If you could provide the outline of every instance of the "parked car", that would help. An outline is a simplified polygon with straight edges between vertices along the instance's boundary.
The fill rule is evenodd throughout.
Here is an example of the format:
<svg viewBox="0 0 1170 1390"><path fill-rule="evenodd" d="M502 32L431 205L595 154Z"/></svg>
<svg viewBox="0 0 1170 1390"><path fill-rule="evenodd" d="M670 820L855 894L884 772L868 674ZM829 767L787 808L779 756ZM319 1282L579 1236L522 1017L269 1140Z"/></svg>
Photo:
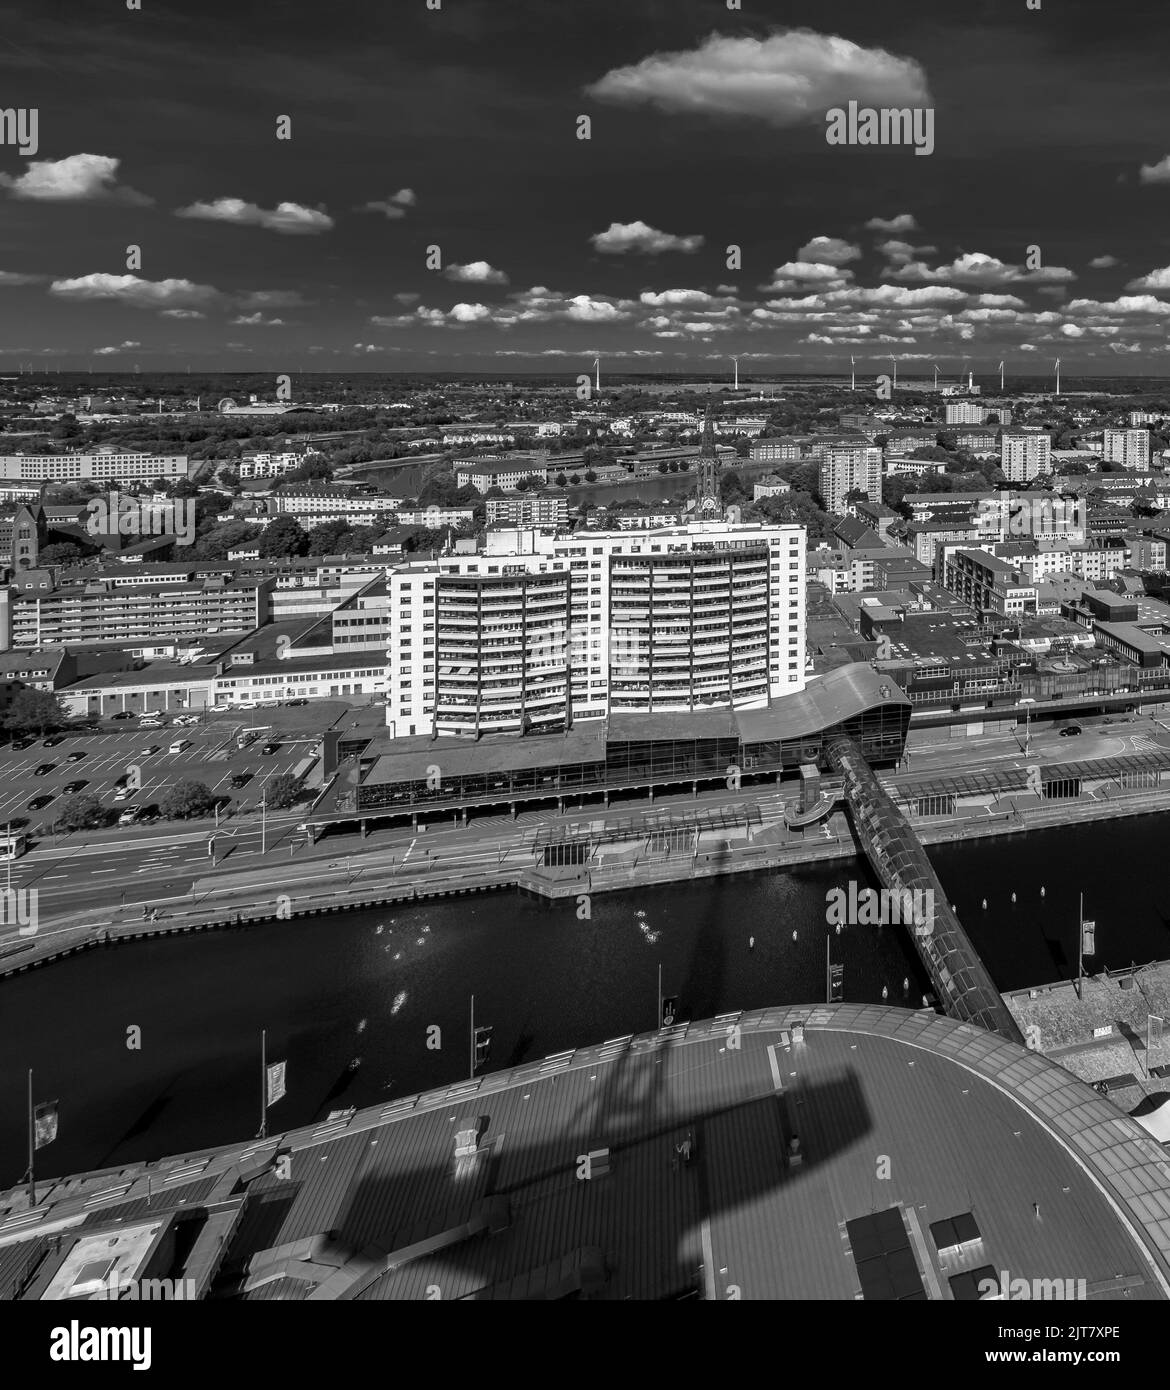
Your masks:
<svg viewBox="0 0 1170 1390"><path fill-rule="evenodd" d="M129 773L120 775L115 781L114 784L115 789L121 790L125 787L129 780Z"/></svg>
<svg viewBox="0 0 1170 1390"><path fill-rule="evenodd" d="M132 711L123 710L116 713L111 717L115 720L122 720L134 718L135 716Z"/></svg>
<svg viewBox="0 0 1170 1390"><path fill-rule="evenodd" d="M57 764L53 762L46 762L37 766L33 775L38 777L43 776L55 770Z"/></svg>
<svg viewBox="0 0 1170 1390"><path fill-rule="evenodd" d="M31 738L21 738L23 739L14 740L11 747L16 750L23 750L31 746L36 741Z"/></svg>
<svg viewBox="0 0 1170 1390"><path fill-rule="evenodd" d="M51 803L54 799L54 794L41 794L31 799L27 804L27 809L34 811L38 811Z"/></svg>
<svg viewBox="0 0 1170 1390"><path fill-rule="evenodd" d="M237 789L246 785L252 778L254 774L250 771L243 771L232 776L231 781L231 786Z"/></svg>
<svg viewBox="0 0 1170 1390"><path fill-rule="evenodd" d="M262 755L269 756L273 755L279 750L281 745L276 742L269 742L264 744L260 751Z"/></svg>
<svg viewBox="0 0 1170 1390"><path fill-rule="evenodd" d="M134 793L135 789L128 786L123 786L115 792L114 802L122 802L129 799Z"/></svg>
<svg viewBox="0 0 1170 1390"><path fill-rule="evenodd" d="M140 808L128 808L119 815L117 824L122 825L128 825L133 824L141 819L140 812Z"/></svg>
<svg viewBox="0 0 1170 1390"><path fill-rule="evenodd" d="M63 742L64 740L63 736L50 736L42 739L42 746L48 748L54 747Z"/></svg>
<svg viewBox="0 0 1170 1390"><path fill-rule="evenodd" d="M309 702L307 698L294 698L285 702L287 707L295 707L307 705Z"/></svg>
<svg viewBox="0 0 1170 1390"><path fill-rule="evenodd" d="M85 779L78 779L68 783L63 787L63 791L68 794L75 794L87 786L89 782Z"/></svg>
<svg viewBox="0 0 1170 1390"><path fill-rule="evenodd" d="M76 763L86 758L87 754L85 751L78 750L68 755L65 762L72 763Z"/></svg>
<svg viewBox="0 0 1170 1390"><path fill-rule="evenodd" d="M149 745L144 751L142 756L150 756L158 753L161 749L161 745Z"/></svg>

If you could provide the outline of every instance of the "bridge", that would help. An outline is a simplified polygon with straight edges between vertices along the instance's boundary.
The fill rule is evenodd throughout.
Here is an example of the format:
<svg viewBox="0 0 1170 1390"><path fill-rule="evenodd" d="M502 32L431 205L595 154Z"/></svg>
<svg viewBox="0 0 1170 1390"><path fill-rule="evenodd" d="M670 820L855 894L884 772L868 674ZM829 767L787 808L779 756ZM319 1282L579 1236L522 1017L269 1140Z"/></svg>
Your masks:
<svg viewBox="0 0 1170 1390"><path fill-rule="evenodd" d="M932 903L933 907L925 923L912 929L913 940L940 1000L949 1016L976 1025L1022 1045L1023 1035L947 900L945 893L914 830L881 785L853 738L837 735L825 749L832 770L844 777L844 792L854 829L871 865L883 886L904 896L899 901Z"/></svg>

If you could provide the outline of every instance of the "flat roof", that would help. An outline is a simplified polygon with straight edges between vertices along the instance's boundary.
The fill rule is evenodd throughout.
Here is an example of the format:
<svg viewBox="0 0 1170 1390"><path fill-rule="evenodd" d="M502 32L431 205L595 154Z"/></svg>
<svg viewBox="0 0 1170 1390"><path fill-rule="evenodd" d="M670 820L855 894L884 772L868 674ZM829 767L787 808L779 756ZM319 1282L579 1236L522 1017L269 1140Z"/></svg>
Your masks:
<svg viewBox="0 0 1170 1390"><path fill-rule="evenodd" d="M439 763L445 777L451 778L524 768L605 761L605 722L599 720L577 724L567 731L520 738L514 735L487 735L479 739L445 736L432 739L428 735L393 739L361 782L362 787L405 781L425 781L430 767Z"/></svg>
<svg viewBox="0 0 1170 1390"><path fill-rule="evenodd" d="M224 1252L221 1292L258 1300L424 1300L436 1285L443 1299L542 1300L579 1292L614 1301L699 1295L762 1300L854 1300L863 1294L860 1262L870 1256L857 1223L880 1212L905 1247L917 1299L951 1300L950 1275L986 1265L1017 1278L1079 1277L1093 1300L1170 1298L1170 1163L1138 1122L1047 1057L967 1023L887 1006L829 1005L732 1014L573 1051L269 1138L61 1182L44 1194L40 1222L59 1222L77 1211L93 1223L139 1212L148 1181L192 1216L214 1184L223 1198L244 1164L254 1165L234 1186L247 1203ZM27 1222L19 1188L0 1201L0 1256L23 1263L39 1241L31 1230L11 1251L2 1245L10 1222ZM946 1236L957 1220L982 1243L964 1259ZM874 1154L893 1155L893 1180L874 1188ZM593 1155L590 1181L578 1181L584 1153ZM264 1171L277 1151L288 1160L283 1172ZM796 1137L801 1162L786 1159ZM678 1150L690 1138L689 1162Z"/></svg>

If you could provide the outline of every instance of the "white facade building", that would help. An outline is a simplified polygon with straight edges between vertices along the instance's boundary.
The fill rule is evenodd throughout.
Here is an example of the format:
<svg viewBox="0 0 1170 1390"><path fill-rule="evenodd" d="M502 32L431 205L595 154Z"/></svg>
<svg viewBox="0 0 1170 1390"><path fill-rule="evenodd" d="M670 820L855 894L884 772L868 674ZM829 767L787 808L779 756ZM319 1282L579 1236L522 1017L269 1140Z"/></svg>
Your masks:
<svg viewBox="0 0 1170 1390"><path fill-rule="evenodd" d="M391 633L387 657L387 722L396 737L435 733L469 735L557 728L619 712L651 713L766 706L770 698L803 690L805 665L805 529L799 526L704 522L641 532L601 531L570 535L530 528L491 530L483 554L406 563L389 574Z"/></svg>

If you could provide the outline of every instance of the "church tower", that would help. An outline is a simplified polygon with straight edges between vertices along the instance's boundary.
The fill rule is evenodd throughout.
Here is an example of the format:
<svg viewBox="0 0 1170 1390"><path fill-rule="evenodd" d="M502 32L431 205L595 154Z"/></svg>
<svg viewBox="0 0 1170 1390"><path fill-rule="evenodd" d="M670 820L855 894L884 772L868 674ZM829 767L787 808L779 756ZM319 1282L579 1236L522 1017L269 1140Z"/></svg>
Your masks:
<svg viewBox="0 0 1170 1390"><path fill-rule="evenodd" d="M719 481L719 463L716 450L710 399L708 400L702 433L701 446L698 462L697 499L696 513L699 519L719 519L722 515Z"/></svg>

